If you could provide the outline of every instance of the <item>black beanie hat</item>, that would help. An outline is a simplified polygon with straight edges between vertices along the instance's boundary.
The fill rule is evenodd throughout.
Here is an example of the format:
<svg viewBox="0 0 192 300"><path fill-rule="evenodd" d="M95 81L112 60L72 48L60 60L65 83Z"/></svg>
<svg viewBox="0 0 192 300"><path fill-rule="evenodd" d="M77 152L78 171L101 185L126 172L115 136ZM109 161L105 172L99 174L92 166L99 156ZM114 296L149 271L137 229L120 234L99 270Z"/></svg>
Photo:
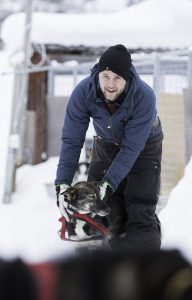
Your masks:
<svg viewBox="0 0 192 300"><path fill-rule="evenodd" d="M131 56L126 47L120 44L114 46L112 46L105 51L101 56L99 60L98 66L99 72L101 72L105 70L110 70L123 78L127 81L129 79L130 75L131 60Z"/></svg>

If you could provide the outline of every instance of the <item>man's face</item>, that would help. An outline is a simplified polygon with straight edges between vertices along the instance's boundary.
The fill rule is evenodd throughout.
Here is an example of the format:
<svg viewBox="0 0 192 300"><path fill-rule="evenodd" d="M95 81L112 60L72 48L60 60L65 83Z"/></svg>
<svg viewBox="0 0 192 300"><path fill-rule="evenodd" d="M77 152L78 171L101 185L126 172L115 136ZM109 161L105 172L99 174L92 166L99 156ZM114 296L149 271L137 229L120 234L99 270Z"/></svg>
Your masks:
<svg viewBox="0 0 192 300"><path fill-rule="evenodd" d="M126 85L126 81L120 76L113 72L109 70L105 70L99 73L99 81L101 90L106 100L111 101L113 101L117 99L120 94L124 91Z"/></svg>

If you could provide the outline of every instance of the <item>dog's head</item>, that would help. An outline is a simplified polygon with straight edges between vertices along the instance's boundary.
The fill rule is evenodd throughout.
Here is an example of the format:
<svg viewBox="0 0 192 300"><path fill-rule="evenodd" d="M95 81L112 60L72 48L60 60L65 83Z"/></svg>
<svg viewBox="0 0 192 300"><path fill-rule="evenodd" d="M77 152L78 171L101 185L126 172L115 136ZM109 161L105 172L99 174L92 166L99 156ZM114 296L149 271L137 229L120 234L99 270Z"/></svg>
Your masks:
<svg viewBox="0 0 192 300"><path fill-rule="evenodd" d="M83 181L77 183L72 187L68 189L63 193L65 201L69 203L69 207L70 207L75 211L81 214L86 214L91 213L96 215L103 216L101 217L108 215L110 211L110 208L105 204L103 202L100 198L99 191L99 186L98 182L87 182Z"/></svg>

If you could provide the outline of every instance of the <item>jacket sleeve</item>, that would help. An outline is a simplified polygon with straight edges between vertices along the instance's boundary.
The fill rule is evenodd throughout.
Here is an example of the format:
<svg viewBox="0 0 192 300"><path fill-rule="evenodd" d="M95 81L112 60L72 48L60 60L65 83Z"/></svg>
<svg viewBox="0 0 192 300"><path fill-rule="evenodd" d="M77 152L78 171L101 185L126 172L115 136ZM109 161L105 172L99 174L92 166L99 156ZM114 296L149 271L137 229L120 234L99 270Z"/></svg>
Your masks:
<svg viewBox="0 0 192 300"><path fill-rule="evenodd" d="M64 183L71 184L73 180L74 175L78 165L80 155L85 139L86 132L88 128L90 119L87 107L85 100L85 92L83 88L83 84L81 82L74 90L70 98L67 106L64 124L62 131L62 143L60 152L59 161L57 168L55 184Z"/></svg>
<svg viewBox="0 0 192 300"><path fill-rule="evenodd" d="M150 132L153 123L156 115L156 101L154 93L151 90L151 93L144 94L140 100L137 103L134 109L132 117L128 121L125 127L125 131L123 139L121 148L118 154L107 171L103 179L109 181L116 189L120 182L127 176L131 169L134 163L143 149Z"/></svg>

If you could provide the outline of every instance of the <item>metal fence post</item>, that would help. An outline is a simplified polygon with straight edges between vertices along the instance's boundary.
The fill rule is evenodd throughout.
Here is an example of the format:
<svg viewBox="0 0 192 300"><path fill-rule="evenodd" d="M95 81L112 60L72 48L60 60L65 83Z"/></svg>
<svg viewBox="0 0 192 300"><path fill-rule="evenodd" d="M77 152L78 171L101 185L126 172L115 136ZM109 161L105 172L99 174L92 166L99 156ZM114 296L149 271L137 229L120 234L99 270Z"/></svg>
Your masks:
<svg viewBox="0 0 192 300"><path fill-rule="evenodd" d="M26 115L27 96L28 80L28 73L24 71L21 75L21 88L19 101L18 106L18 112L13 120L12 126L11 127L11 131L9 139L8 152L6 171L5 178L5 184L3 200L4 203L10 203L13 190L13 186L15 185L15 181L16 163L19 156L21 160L24 140L25 125ZM21 68L27 69L29 57L30 49L30 36L31 28L32 12L33 0L28 0L26 6L25 32L23 49L24 53L24 61Z"/></svg>
<svg viewBox="0 0 192 300"><path fill-rule="evenodd" d="M73 80L74 88L77 84L78 72L78 69L79 63L77 62L78 63L74 66L73 71Z"/></svg>
<svg viewBox="0 0 192 300"><path fill-rule="evenodd" d="M187 72L188 80L188 87L189 89L192 88L192 48L190 48L189 51L188 60L188 64L187 68L188 68Z"/></svg>
<svg viewBox="0 0 192 300"><path fill-rule="evenodd" d="M154 68L153 73L154 71L153 82L153 86L157 101L157 106L158 106L160 90L161 75L160 66L160 59L159 54L155 53L154 60Z"/></svg>
<svg viewBox="0 0 192 300"><path fill-rule="evenodd" d="M47 84L48 88L48 92L47 90L48 97L53 97L54 93L54 74L55 74L53 70L54 69L50 69L48 72L48 86Z"/></svg>

